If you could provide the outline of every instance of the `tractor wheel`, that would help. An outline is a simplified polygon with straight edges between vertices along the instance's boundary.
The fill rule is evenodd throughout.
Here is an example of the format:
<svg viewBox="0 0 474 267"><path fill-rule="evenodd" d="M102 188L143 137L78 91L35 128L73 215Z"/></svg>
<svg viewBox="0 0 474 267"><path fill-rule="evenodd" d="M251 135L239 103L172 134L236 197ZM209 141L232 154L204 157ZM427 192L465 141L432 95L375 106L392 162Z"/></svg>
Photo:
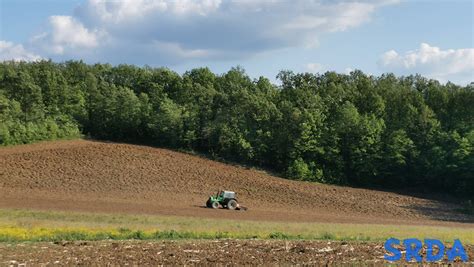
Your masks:
<svg viewBox="0 0 474 267"><path fill-rule="evenodd" d="M213 209L217 209L219 207L219 203L216 201L212 203L212 207Z"/></svg>
<svg viewBox="0 0 474 267"><path fill-rule="evenodd" d="M206 207L208 208L212 208L212 203L210 198L209 198L206 203Z"/></svg>
<svg viewBox="0 0 474 267"><path fill-rule="evenodd" d="M236 200L232 199L227 203L227 208L230 210L234 210L236 209L238 205Z"/></svg>

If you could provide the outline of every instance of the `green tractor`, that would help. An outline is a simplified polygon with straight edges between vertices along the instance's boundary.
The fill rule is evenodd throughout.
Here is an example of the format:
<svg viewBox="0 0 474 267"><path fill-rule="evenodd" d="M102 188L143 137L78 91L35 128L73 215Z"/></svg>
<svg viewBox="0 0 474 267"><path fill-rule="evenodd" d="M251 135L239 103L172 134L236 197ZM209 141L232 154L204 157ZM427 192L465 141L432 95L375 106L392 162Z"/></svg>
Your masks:
<svg viewBox="0 0 474 267"><path fill-rule="evenodd" d="M225 208L231 210L239 210L243 208L239 205L235 196L235 192L229 191L217 191L219 192L215 195L211 195L207 201L206 203L206 207L216 209L220 207Z"/></svg>

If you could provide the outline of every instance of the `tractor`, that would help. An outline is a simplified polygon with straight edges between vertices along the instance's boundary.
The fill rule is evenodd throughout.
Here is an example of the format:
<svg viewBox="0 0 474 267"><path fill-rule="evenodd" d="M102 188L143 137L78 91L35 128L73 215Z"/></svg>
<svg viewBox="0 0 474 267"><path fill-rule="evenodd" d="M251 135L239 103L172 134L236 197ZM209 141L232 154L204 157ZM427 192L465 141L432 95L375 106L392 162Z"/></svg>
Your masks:
<svg viewBox="0 0 474 267"><path fill-rule="evenodd" d="M207 201L206 203L206 207L216 209L220 207L225 208L231 210L239 210L241 209L246 210L246 208L240 206L237 201L236 197L236 193L231 191L217 191L219 192L215 195L211 195Z"/></svg>

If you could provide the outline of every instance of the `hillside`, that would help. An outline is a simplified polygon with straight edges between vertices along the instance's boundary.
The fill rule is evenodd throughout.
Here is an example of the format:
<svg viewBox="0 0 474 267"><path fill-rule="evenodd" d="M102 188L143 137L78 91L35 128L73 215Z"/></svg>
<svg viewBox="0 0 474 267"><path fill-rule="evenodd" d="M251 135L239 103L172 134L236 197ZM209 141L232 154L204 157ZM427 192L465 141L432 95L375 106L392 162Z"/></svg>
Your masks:
<svg viewBox="0 0 474 267"><path fill-rule="evenodd" d="M217 218L233 218L255 220L301 221L420 224L447 224L472 225L474 218L457 212L460 207L454 204L386 192L287 180L270 175L264 172L226 164L195 156L163 149L134 145L81 140L48 142L0 148L0 208L26 208L119 213L135 213L194 216ZM203 205L208 196L220 188L237 191L240 202L249 207L248 211L207 210Z"/></svg>

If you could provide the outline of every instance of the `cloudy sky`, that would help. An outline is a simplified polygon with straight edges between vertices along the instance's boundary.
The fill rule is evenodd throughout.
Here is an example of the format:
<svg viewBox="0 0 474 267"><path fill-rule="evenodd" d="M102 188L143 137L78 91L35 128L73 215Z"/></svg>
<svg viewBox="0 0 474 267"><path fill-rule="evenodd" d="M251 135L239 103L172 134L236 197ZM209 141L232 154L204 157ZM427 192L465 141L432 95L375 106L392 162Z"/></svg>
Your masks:
<svg viewBox="0 0 474 267"><path fill-rule="evenodd" d="M298 72L324 72L330 70L347 73L356 68L376 76L387 71L402 75L419 73L430 78L464 84L474 81L474 1L470 0L331 0L154 0L0 0L0 60L36 60L45 58L60 61L71 59L82 59L89 63L99 62L117 64L123 63L140 65L165 66L180 72L196 67L207 66L217 73L222 73L234 66L243 66L252 77L263 75L273 79L280 70L289 69Z"/></svg>

